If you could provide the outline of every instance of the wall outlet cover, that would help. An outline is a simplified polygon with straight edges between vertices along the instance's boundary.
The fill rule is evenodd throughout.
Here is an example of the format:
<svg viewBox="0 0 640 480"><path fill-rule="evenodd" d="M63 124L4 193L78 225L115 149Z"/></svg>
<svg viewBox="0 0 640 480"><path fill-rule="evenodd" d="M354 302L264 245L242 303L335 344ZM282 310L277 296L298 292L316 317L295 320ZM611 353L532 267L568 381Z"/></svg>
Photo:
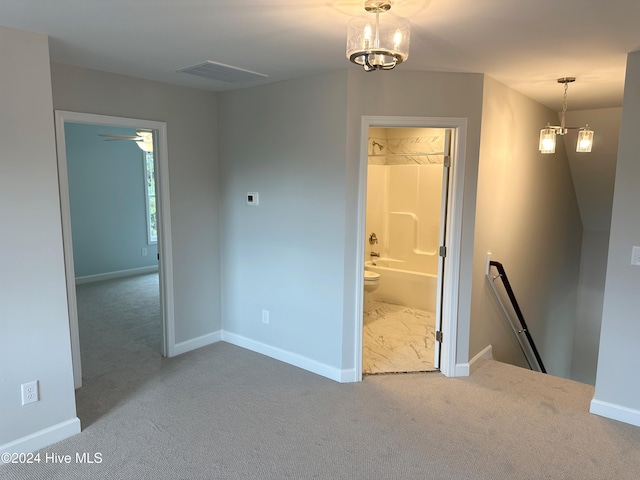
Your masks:
<svg viewBox="0 0 640 480"><path fill-rule="evenodd" d="M25 405L39 401L38 380L32 382L26 383L21 385L22 401L22 405Z"/></svg>

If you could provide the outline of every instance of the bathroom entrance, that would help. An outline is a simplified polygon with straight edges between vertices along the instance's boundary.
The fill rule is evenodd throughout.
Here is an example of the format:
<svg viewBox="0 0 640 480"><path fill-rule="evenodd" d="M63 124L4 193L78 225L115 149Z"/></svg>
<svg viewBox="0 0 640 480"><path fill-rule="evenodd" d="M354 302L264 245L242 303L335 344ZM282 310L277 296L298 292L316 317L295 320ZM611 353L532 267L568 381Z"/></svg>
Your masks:
<svg viewBox="0 0 640 480"><path fill-rule="evenodd" d="M369 127L367 145L366 204L364 250L364 276L362 350L362 374L432 371L440 369L440 344L442 333L442 309L444 274L446 255L446 229L451 153L452 128L402 127Z"/></svg>

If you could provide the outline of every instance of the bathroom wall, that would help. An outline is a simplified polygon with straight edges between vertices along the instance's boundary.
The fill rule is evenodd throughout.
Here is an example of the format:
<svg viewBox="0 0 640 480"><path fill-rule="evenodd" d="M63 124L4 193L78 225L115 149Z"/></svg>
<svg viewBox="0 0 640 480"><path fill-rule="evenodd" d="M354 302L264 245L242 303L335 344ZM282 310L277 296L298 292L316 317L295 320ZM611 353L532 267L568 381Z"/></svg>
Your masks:
<svg viewBox="0 0 640 480"><path fill-rule="evenodd" d="M379 243L371 245L365 240L365 260L369 260L372 249L383 257L403 261L397 268L431 274L437 274L437 252L439 237L442 196L443 155L420 155L427 152L443 152L445 129L410 128L371 128L369 136L369 160L367 180L367 198L366 237L375 232Z"/></svg>

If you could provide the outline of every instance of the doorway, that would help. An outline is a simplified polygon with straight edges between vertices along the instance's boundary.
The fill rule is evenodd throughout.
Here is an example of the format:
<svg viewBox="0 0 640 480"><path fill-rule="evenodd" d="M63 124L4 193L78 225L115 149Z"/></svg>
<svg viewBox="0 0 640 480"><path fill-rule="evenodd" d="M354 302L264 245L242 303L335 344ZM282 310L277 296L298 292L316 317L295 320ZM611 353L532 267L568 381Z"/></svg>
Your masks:
<svg viewBox="0 0 640 480"><path fill-rule="evenodd" d="M363 374L422 372L438 370L440 365L441 306L445 253L440 247L445 245L446 221L451 151L450 147L451 129L440 128L370 127L368 143L365 260L365 276L363 322Z"/></svg>
<svg viewBox="0 0 640 480"><path fill-rule="evenodd" d="M82 126L94 126L107 132L113 132L110 128L129 129L134 132L143 131L151 138L145 138L147 147L153 151L152 158L140 152L140 170L144 169L144 178L150 174L154 177L154 190L141 193L141 198L146 199L145 211L147 218L146 236L150 242L137 251L137 255L148 256L150 251L158 265L157 281L160 304L160 313L162 328L160 344L161 355L171 356L174 346L172 263L170 239L170 223L166 134L166 125L162 122L61 111L55 111L58 157L58 174L59 178L67 291L70 325L72 356L75 388L82 386L82 374L78 317L78 303L76 295L76 271L74 261L67 155L67 140L65 132L73 125ZM157 255L154 244L152 240L157 241ZM149 159L154 171L150 171ZM157 212L152 216L154 206ZM152 192L155 198L149 198ZM140 192L144 192L141 185Z"/></svg>
<svg viewBox="0 0 640 480"><path fill-rule="evenodd" d="M451 377L463 374L456 362L457 354L457 320L459 308L458 295L460 281L462 233L462 200L463 196L467 119L452 117L387 117L363 116L361 124L359 202L358 214L357 277L356 319L355 378L361 380L363 373L364 322L365 296L365 269L371 268L371 249L367 248L371 241L371 232L367 230L367 183L370 147L380 149L370 141L370 129L439 129L447 143L442 145L442 172L440 187L440 200L437 205L440 209L440 216L437 225L437 255L431 256L431 263L437 263L435 279L435 305L432 305L434 338L433 343L433 365L445 375ZM394 215L396 223L410 223L415 221L412 215ZM408 240L402 232L395 241L413 241L410 235ZM384 224L381 230L386 237L389 233ZM400 294L405 295L406 291L400 288ZM383 249L379 254L390 254ZM432 228L431 239L435 235Z"/></svg>

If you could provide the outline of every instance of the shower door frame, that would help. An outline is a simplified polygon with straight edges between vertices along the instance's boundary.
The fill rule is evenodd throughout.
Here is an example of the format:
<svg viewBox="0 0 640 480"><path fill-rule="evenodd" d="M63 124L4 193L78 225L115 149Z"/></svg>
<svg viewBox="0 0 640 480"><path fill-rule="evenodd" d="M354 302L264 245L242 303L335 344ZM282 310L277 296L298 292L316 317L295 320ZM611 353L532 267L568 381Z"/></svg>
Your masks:
<svg viewBox="0 0 640 480"><path fill-rule="evenodd" d="M357 273L364 271L368 146L369 128L439 128L451 130L451 164L449 172L448 196L446 204L447 216L445 227L445 239L446 257L441 281L442 295L440 301L442 341L440 347L440 370L445 376L452 377L457 376L461 373L456 369L459 299L461 236L464 175L467 129L467 119L458 117L423 117L363 116L361 122L361 136L359 176L358 221L358 240L356 264ZM355 375L357 380L362 381L363 322L364 282L363 275L359 273L357 277L357 286L356 312L357 317L355 337Z"/></svg>

